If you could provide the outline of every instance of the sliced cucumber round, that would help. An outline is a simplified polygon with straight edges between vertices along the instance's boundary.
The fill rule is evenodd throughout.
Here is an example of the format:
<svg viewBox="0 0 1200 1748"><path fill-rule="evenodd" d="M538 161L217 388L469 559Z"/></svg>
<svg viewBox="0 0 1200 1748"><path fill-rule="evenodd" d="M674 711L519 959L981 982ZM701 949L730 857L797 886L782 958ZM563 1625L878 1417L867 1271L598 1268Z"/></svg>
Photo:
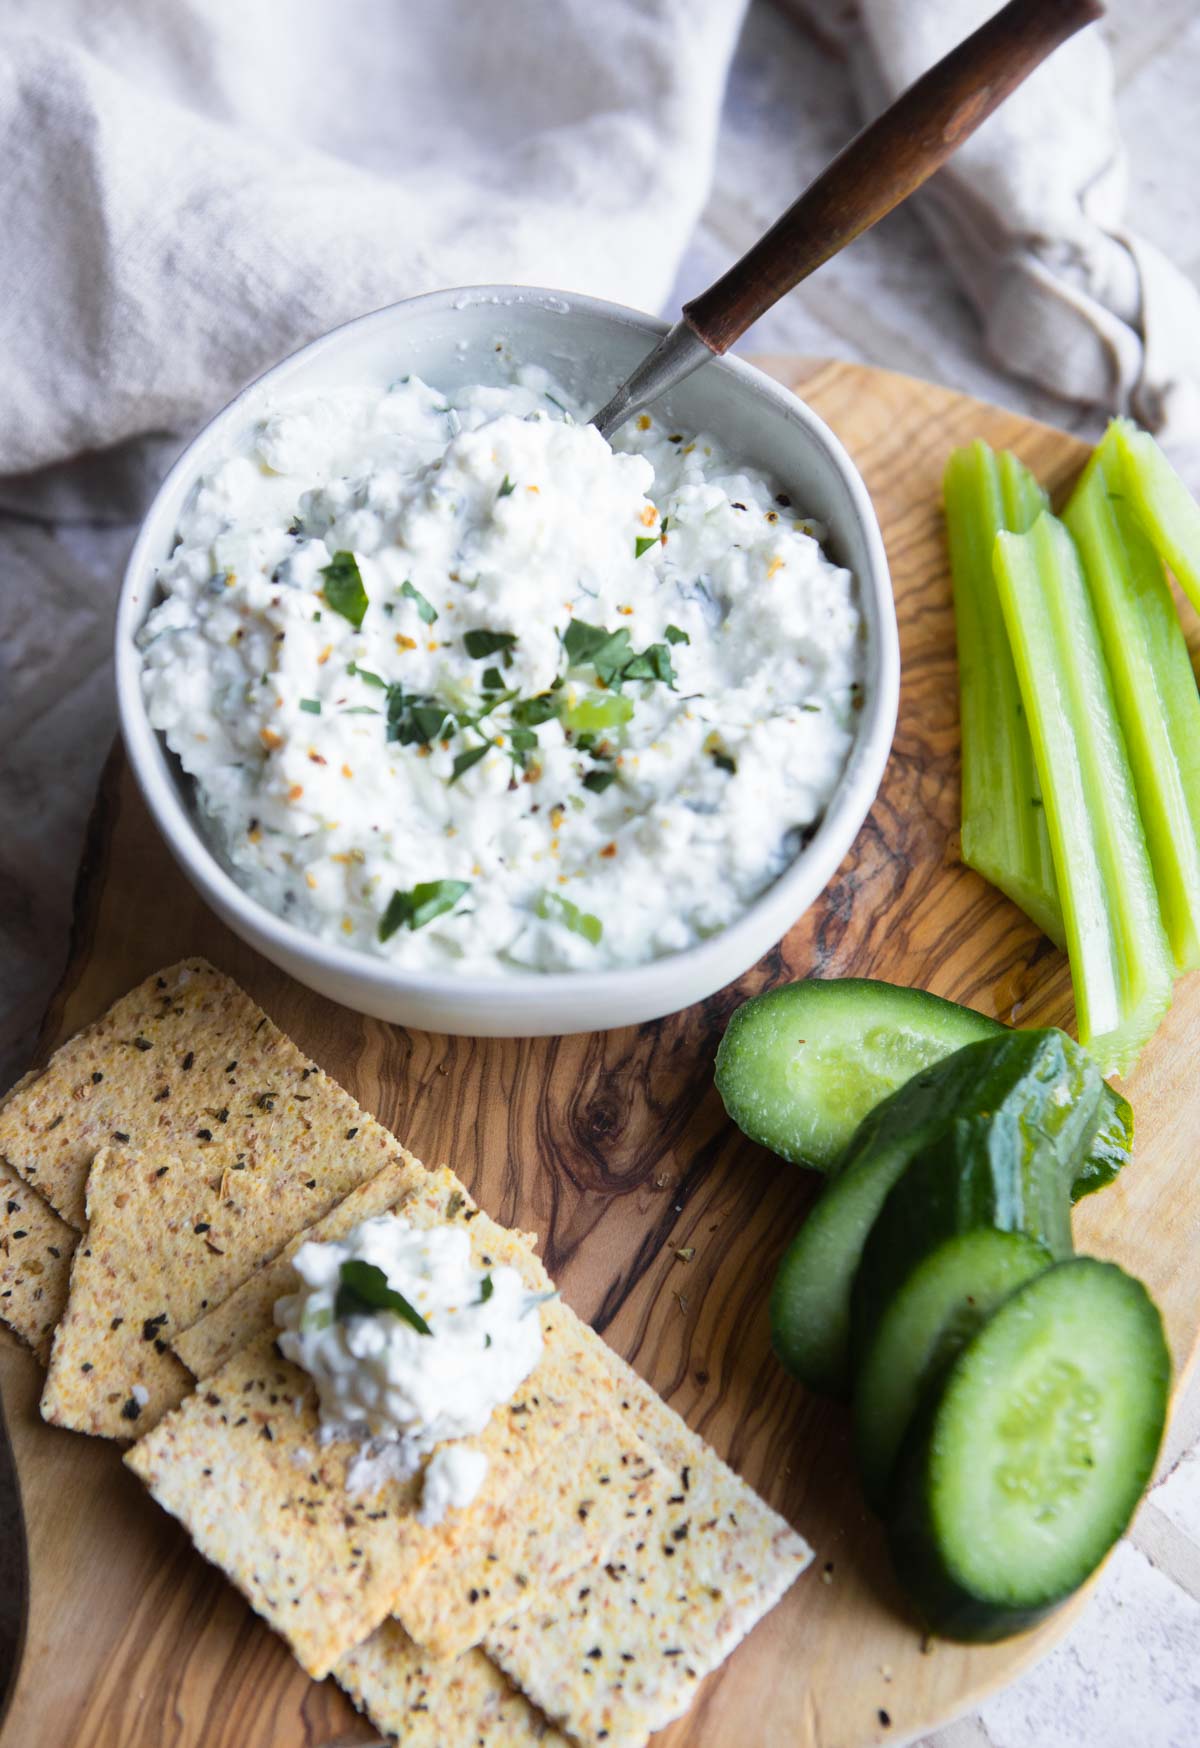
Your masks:
<svg viewBox="0 0 1200 1748"><path fill-rule="evenodd" d="M1026 1629L1058 1605L1092 1573L1124 1531L1154 1468L1166 1418L1171 1365L1159 1313L1142 1285L1113 1264L1076 1257L1045 1270L1007 1299L959 1355L923 1425L914 1428L900 1462L889 1514L889 1539L897 1571L934 1631L963 1641L991 1641Z"/></svg>
<svg viewBox="0 0 1200 1748"><path fill-rule="evenodd" d="M771 1302L772 1341L781 1363L813 1388L840 1395L848 1388L851 1289L867 1238L886 1200L915 1157L934 1145L956 1121L979 1117L996 1135L977 1142L978 1170L947 1164L945 1178L935 1171L931 1190L941 1211L956 1210L974 1175L983 1206L932 1229L924 1199L912 1203L911 1231L893 1236L871 1273L888 1297L929 1244L974 1224L1016 1226L1046 1240L1054 1254L1070 1254L1067 1188L1089 1129L1095 1127L1100 1081L1086 1053L1059 1031L1014 1032L1002 1028L991 1037L966 1046L918 1074L871 1112L855 1133L837 1170L780 1263ZM1044 1158L1027 1186L1021 1171L1030 1149L1021 1145L1021 1124L1049 1150L1054 1137L1053 1171ZM1032 1218L993 1216L988 1199L1003 1181L1018 1204L1033 1198ZM1001 1157L993 1171L991 1150Z"/></svg>
<svg viewBox="0 0 1200 1748"><path fill-rule="evenodd" d="M734 1010L716 1056L716 1084L729 1116L748 1137L794 1163L829 1172L839 1168L843 1153L867 1113L921 1070L973 1041L1011 1034L1011 1029L976 1011L925 992L868 979L807 979L765 992ZM1106 1086L1102 1119L1093 1153L1082 1163L1072 1199L1104 1186L1128 1160L1132 1138L1132 1111L1121 1097Z"/></svg>
<svg viewBox="0 0 1200 1748"><path fill-rule="evenodd" d="M992 1311L1020 1286L1050 1266L1054 1259L1042 1244L1022 1233L982 1228L946 1240L925 1257L892 1298L856 1368L854 1383L854 1434L860 1476L867 1501L878 1511L885 1505L898 1452L917 1411L955 1357Z"/></svg>
<svg viewBox="0 0 1200 1748"><path fill-rule="evenodd" d="M926 993L869 979L806 980L773 989L743 1004L732 1015L716 1056L716 1084L730 1118L752 1139L791 1161L828 1172L866 1114L915 1073L969 1042L1006 1030L982 1014Z"/></svg>

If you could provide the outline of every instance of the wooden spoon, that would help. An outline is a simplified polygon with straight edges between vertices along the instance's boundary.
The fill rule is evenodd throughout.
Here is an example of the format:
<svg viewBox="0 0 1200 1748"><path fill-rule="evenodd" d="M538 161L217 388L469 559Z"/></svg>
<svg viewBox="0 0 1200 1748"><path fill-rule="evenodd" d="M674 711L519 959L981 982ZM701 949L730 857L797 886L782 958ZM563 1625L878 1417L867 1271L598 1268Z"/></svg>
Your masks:
<svg viewBox="0 0 1200 1748"><path fill-rule="evenodd" d="M1008 4L924 74L875 120L864 127L737 263L683 308L682 317L591 421L607 439L626 421L715 355L719 355L782 296L894 208L925 181L1054 49L1078 30L1104 15L1100 0L1010 0Z"/></svg>

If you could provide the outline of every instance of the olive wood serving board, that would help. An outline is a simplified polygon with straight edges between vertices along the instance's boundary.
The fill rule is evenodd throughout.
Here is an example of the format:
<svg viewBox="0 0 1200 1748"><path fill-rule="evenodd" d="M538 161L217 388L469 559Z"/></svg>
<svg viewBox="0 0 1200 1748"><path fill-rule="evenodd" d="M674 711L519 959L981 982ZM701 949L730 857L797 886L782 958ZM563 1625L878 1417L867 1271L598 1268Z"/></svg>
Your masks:
<svg viewBox="0 0 1200 1748"><path fill-rule="evenodd" d="M959 862L957 701L953 628L939 508L939 479L949 449L976 436L1015 449L1053 490L1070 482L1086 453L1074 438L916 380L851 365L774 359L769 367L811 401L856 458L877 506L894 576L904 666L898 731L881 793L858 839L825 893L779 947L737 985L670 1019L631 1030L574 1036L533 1041L463 1040L389 1028L312 995L231 936L193 894L157 837L118 752L104 776L81 873L69 967L45 1023L42 1055L156 967L187 954L204 954L239 980L290 1035L429 1163L450 1162L496 1219L538 1230L545 1262L571 1304L814 1543L816 1563L658 1742L693 1748L857 1748L912 1739L1011 1678L1062 1633L1066 1616L1003 1646L973 1649L922 1639L888 1571L881 1536L855 1488L845 1408L810 1396L779 1369L768 1349L767 1293L777 1260L820 1183L746 1141L726 1118L712 1084L713 1055L732 1006L764 986L807 974L877 976L967 1002L1011 1022L1073 1024L1066 961L1007 901ZM39 1366L6 1331L0 1341L0 1385L23 1494L28 1546L28 1635L1 1748L64 1744L97 1748L346 1748L376 1739L332 1682L310 1683L282 1645L123 1468L115 1446L49 1427L38 1418ZM1200 1099L1193 1064L1200 1049L1200 978L1190 979L1128 1089L1137 1110L1137 1158L1119 1182L1078 1210L1079 1246L1116 1259L1146 1279L1163 1309L1179 1371L1190 1357L1200 1317Z"/></svg>

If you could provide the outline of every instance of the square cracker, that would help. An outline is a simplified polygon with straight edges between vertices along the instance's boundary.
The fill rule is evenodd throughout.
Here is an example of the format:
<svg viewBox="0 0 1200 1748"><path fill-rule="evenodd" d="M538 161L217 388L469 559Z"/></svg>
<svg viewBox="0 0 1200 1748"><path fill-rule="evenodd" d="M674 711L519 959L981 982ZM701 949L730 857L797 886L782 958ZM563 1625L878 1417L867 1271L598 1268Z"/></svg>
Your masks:
<svg viewBox="0 0 1200 1748"><path fill-rule="evenodd" d="M147 1431L191 1392L193 1376L169 1349L174 1333L201 1313L208 1302L221 1303L275 1235L278 1210L245 1193L246 1175L227 1169L214 1182L168 1154L148 1156L128 1149L101 1149L88 1179L88 1228L75 1255L67 1306L56 1336L40 1410L47 1421L94 1435L129 1439ZM390 1153L366 1155L377 1171L359 1190L376 1211L425 1179L425 1168L389 1137ZM323 1121L323 1095L318 1090L309 1105L315 1130ZM365 1141L370 1146L375 1126L359 1112Z"/></svg>
<svg viewBox="0 0 1200 1748"><path fill-rule="evenodd" d="M651 1733L686 1711L701 1680L721 1663L812 1560L811 1550L630 1368L589 1330L587 1334L616 1385L621 1406L666 1467L667 1475L656 1479L651 1507L594 1573L577 1573L525 1613L490 1630L482 1646L532 1701L578 1742L614 1748L641 1748Z"/></svg>
<svg viewBox="0 0 1200 1748"><path fill-rule="evenodd" d="M459 1512L447 1526L445 1554L434 1566L418 1571L397 1593L393 1605L411 1635L431 1655L450 1658L476 1644L493 1621L530 1605L539 1587L600 1556L612 1546L646 1494L655 1465L645 1445L619 1420L591 1417L586 1440L571 1433L516 1494L502 1520ZM390 1207L419 1227L455 1222L471 1224L477 1261L518 1264L531 1290L546 1291L551 1283L532 1251L533 1236L504 1231L482 1215L452 1171L444 1167L428 1173L418 1189L394 1188L387 1202L385 1174L358 1189L247 1281L226 1301L175 1340L175 1349L201 1379L248 1339L272 1327L274 1299L295 1287L290 1261L302 1242L340 1237L360 1219ZM585 1356L582 1377L586 1380L592 1360Z"/></svg>
<svg viewBox="0 0 1200 1748"><path fill-rule="evenodd" d="M343 1237L361 1220L388 1211L400 1212L414 1224L426 1227L459 1219L473 1220L480 1212L456 1176L447 1168L419 1168L423 1174L416 1184L405 1164L413 1158L401 1149L401 1157L355 1189L319 1220L297 1233L275 1257L263 1265L223 1301L176 1335L171 1345L195 1378L204 1379L217 1370L248 1340L274 1326L273 1309L276 1299L296 1289L292 1261L300 1246L310 1240L325 1242ZM531 1250L534 1241L531 1235L525 1241Z"/></svg>
<svg viewBox="0 0 1200 1748"><path fill-rule="evenodd" d="M4 1205L0 1220L0 1316L33 1350L44 1363L48 1361L54 1329L65 1309L72 1255L79 1237L5 1161L0 1158L0 1196Z"/></svg>
<svg viewBox="0 0 1200 1748"><path fill-rule="evenodd" d="M270 1331L244 1347L127 1455L126 1460L163 1506L185 1524L202 1553L222 1567L258 1610L287 1640L307 1672L319 1678L415 1592L418 1573L446 1587L450 1623L468 1614L477 1632L525 1593L536 1594L542 1569L559 1559L552 1535L530 1534L527 1485L539 1474L542 1522L573 1511L583 1539L610 1523L602 1511L579 1517L579 1508L596 1491L595 1453L618 1447L644 1471L643 1488L659 1473L614 1404L614 1382L581 1335L579 1321L555 1303L540 1308L545 1344L540 1363L512 1402L496 1410L475 1442L490 1458L485 1484L473 1505L432 1526L418 1523L421 1477L386 1481L374 1494L347 1494L345 1478L356 1447L344 1441L321 1446L315 1391L307 1374L280 1358ZM471 1223L476 1261L511 1262L535 1291L547 1278L520 1235L506 1233L480 1213ZM457 1540L480 1559L472 1572L452 1551Z"/></svg>
<svg viewBox="0 0 1200 1748"><path fill-rule="evenodd" d="M566 1741L481 1651L471 1650L452 1662L434 1661L426 1657L396 1621L388 1621L335 1665L334 1678L381 1731L403 1742L405 1748L448 1748L452 1743L477 1748L570 1748Z"/></svg>
<svg viewBox="0 0 1200 1748"><path fill-rule="evenodd" d="M105 1146L129 1146L149 1154L174 1154L204 1182L219 1181L226 1168L244 1174L243 1194L260 1202L265 1247L242 1275L374 1172L395 1143L377 1124L373 1129L351 1096L314 1066L233 981L202 960L192 958L153 975L54 1052L45 1070L18 1087L0 1109L0 1154L78 1231L86 1225L87 1179L94 1155ZM320 1107L323 1121L315 1126L313 1103Z"/></svg>

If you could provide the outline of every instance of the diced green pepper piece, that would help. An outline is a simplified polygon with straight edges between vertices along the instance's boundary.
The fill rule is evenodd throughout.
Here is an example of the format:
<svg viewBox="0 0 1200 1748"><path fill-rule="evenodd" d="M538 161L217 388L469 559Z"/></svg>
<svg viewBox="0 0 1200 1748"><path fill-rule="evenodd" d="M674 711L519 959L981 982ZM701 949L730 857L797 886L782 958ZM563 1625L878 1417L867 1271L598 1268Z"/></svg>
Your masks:
<svg viewBox="0 0 1200 1748"><path fill-rule="evenodd" d="M1200 505L1150 434L1140 430L1129 420L1119 419L1111 421L1109 431L1121 460L1124 477L1122 488L1161 558L1167 563L1194 606L1200 611Z"/></svg>
<svg viewBox="0 0 1200 1748"><path fill-rule="evenodd" d="M634 705L630 698L621 693L592 691L581 693L569 686L560 694L559 713L565 726L578 733L592 733L620 726L628 722L634 713Z"/></svg>
<svg viewBox="0 0 1200 1748"><path fill-rule="evenodd" d="M1157 554L1126 501L1123 489L1126 475L1116 429L1111 426L1074 489L1063 518L1078 547L1113 686L1118 715L1129 757L1164 923L1178 973L1200 965L1200 697L1172 595Z"/></svg>
<svg viewBox="0 0 1200 1748"><path fill-rule="evenodd" d="M996 538L994 565L999 596L1029 725L1063 910L1080 1037L1104 1072L1127 1072L1171 1003L1172 967L1130 769L1095 616L1072 539L1058 519L1044 512L1025 535L1001 531Z"/></svg>
<svg viewBox="0 0 1200 1748"><path fill-rule="evenodd" d="M962 775L961 859L1009 897L1061 948L1065 943L1064 926L1030 736L993 575L994 536L1003 528L1022 534L1049 503L1033 475L1011 453L995 454L983 441L953 452L945 470L943 490L952 575L959 671Z"/></svg>

